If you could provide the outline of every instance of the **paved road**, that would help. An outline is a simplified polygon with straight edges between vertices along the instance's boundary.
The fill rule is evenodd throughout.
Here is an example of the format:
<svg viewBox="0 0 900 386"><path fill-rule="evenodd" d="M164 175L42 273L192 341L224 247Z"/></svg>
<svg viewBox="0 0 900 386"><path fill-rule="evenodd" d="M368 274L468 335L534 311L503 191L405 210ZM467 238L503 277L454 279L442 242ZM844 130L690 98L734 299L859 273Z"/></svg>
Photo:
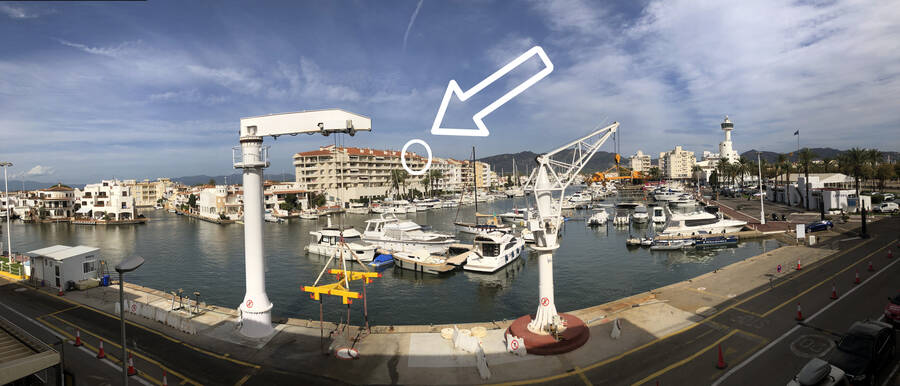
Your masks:
<svg viewBox="0 0 900 386"><path fill-rule="evenodd" d="M840 252L814 265L783 279L750 291L720 305L716 313L693 326L620 355L568 373L530 381L534 383L558 384L663 385L700 385L718 382L725 385L762 384L786 384L812 355L825 355L831 347L818 331L805 328L795 329L798 302L808 324L837 331L845 331L853 321L879 317L889 295L900 290L900 252L897 248L900 218L892 218L870 226L871 238L838 241ZM721 371L715 367L720 344L729 367ZM836 286L840 299L830 300L832 284ZM864 283L853 285L857 270ZM896 359L882 374L883 379L897 363ZM890 247L898 257L891 259L885 257ZM873 261L875 272L867 272L868 261ZM726 373L739 366L728 378L721 379Z"/></svg>

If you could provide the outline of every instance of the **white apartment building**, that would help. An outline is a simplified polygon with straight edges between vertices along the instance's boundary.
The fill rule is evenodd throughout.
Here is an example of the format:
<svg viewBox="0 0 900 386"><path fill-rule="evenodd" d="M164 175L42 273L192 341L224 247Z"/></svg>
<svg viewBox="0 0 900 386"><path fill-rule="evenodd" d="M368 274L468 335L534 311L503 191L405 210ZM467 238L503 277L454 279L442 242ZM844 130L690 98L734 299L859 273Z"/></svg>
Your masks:
<svg viewBox="0 0 900 386"><path fill-rule="evenodd" d="M135 200L131 192L130 187L117 180L103 180L99 183L85 185L84 190L75 190L75 197L79 207L76 213L81 216L88 217L99 220L103 219L106 217L110 220L129 220L135 218Z"/></svg>
<svg viewBox="0 0 900 386"><path fill-rule="evenodd" d="M666 179L688 179L693 177L692 173L692 169L696 162L694 152L683 150L681 146L676 146L672 151L659 153L659 166L660 172Z"/></svg>
<svg viewBox="0 0 900 386"><path fill-rule="evenodd" d="M48 188L37 190L32 201L32 207L40 218L47 220L63 220L72 217L75 211L75 199L76 201L75 189L59 183Z"/></svg>
<svg viewBox="0 0 900 386"><path fill-rule="evenodd" d="M307 192L297 188L296 182L268 182L264 184L264 202L265 210L270 210L274 213L278 214L289 215L279 206L286 202L286 198L291 194L295 195L301 209L306 209L308 206Z"/></svg>
<svg viewBox="0 0 900 386"><path fill-rule="evenodd" d="M462 188L462 168L465 162L447 158L433 158L431 169L441 171L441 178L433 180L433 186L435 190L450 191L460 191Z"/></svg>
<svg viewBox="0 0 900 386"><path fill-rule="evenodd" d="M228 219L235 220L241 218L242 214L242 192L234 185L217 185L212 188L204 188L197 193L197 214L204 217L212 219L218 219L224 214Z"/></svg>
<svg viewBox="0 0 900 386"><path fill-rule="evenodd" d="M297 189L315 192L323 192L336 201L346 202L352 199L369 198L388 195L392 189L391 178L391 170L403 170L400 159L400 151L349 147L339 148L330 145L321 147L317 150L294 154L295 178ZM408 192L411 188L423 191L421 181L424 176L409 175L401 188ZM410 152L407 156L407 166L413 170L420 170L424 165L426 159Z"/></svg>
<svg viewBox="0 0 900 386"><path fill-rule="evenodd" d="M644 172L644 173L648 172L652 166L650 154L643 154L641 150L637 150L636 154L633 155L629 158L630 162L630 166L633 171Z"/></svg>

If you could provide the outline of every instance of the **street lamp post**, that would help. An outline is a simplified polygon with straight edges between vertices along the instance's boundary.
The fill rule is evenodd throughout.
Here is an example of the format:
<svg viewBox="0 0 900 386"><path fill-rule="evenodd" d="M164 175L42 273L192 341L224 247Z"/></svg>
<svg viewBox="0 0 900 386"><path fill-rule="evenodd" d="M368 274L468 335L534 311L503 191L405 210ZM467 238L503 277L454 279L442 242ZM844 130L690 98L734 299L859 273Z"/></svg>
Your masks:
<svg viewBox="0 0 900 386"><path fill-rule="evenodd" d="M764 209L764 195L762 186L761 163L761 159L760 154L761 153L757 152L758 160L757 165L758 163L758 173L760 200L760 224L762 225L766 224Z"/></svg>
<svg viewBox="0 0 900 386"><path fill-rule="evenodd" d="M123 277L124 273L133 271L139 267L144 263L144 259L138 255L127 259L119 263L115 268L119 275L120 315L121 337L122 354L121 361L122 367L123 385L127 386L128 382L127 361L127 350L126 341L125 318L124 289L124 282Z"/></svg>
<svg viewBox="0 0 900 386"><path fill-rule="evenodd" d="M13 256L12 255L11 237L10 224L11 224L10 217L10 213L9 207L10 199L8 189L8 185L7 172L7 168L14 165L10 162L0 162L0 166L4 167L4 177L6 197L6 203L5 207L6 211L7 229L7 246L10 263L11 265Z"/></svg>

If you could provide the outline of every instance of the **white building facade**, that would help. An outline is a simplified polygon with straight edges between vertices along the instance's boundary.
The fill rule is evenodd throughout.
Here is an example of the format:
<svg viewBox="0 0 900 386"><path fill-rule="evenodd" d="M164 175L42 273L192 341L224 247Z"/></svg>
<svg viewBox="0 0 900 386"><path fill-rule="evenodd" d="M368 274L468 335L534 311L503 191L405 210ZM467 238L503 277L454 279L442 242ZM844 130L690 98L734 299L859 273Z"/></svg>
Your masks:
<svg viewBox="0 0 900 386"><path fill-rule="evenodd" d="M690 151L683 150L681 146L676 146L672 151L659 153L659 166L661 175L668 179L689 179L693 177L692 172L693 167L696 163L696 159L694 153Z"/></svg>
<svg viewBox="0 0 900 386"><path fill-rule="evenodd" d="M630 168L635 171L646 173L651 169L652 165L651 158L649 154L643 154L642 150L637 150L637 152L629 158L630 162Z"/></svg>
<svg viewBox="0 0 900 386"><path fill-rule="evenodd" d="M85 185L84 190L76 190L76 200L80 206L76 213L80 216L87 217L97 220L113 220L117 221L126 220L130 220L135 218L135 201L131 191L130 187L117 180L104 180L99 183Z"/></svg>

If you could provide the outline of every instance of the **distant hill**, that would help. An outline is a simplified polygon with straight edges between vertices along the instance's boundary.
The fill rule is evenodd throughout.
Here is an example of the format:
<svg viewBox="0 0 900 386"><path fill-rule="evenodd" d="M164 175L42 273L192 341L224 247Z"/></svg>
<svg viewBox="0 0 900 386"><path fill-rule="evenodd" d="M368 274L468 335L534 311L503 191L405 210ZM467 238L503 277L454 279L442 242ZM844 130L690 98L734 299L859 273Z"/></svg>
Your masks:
<svg viewBox="0 0 900 386"><path fill-rule="evenodd" d="M490 164L491 169L499 173L502 171L506 173L511 173L512 169L513 160L515 160L517 167L521 174L526 175L536 166L535 159L539 154L528 151L524 151L519 153L507 154L501 154L478 159L478 161ZM598 151L591 159L586 166L582 169L582 173L591 173L605 170L614 165L614 153L602 151ZM555 159L572 159L572 151L564 151L556 156ZM622 162L622 166L627 166L625 163L627 159L623 157Z"/></svg>
<svg viewBox="0 0 900 386"><path fill-rule="evenodd" d="M846 151L830 148L809 148L816 155L815 159L820 160L826 158L835 159ZM797 152L779 153L767 151L760 151L760 158L770 163L776 162L779 154L786 154L791 162L799 161ZM900 156L900 153L892 151L882 151L885 161L889 160L897 161ZM741 156L752 160L756 160L756 154L758 150L753 149L740 154Z"/></svg>

